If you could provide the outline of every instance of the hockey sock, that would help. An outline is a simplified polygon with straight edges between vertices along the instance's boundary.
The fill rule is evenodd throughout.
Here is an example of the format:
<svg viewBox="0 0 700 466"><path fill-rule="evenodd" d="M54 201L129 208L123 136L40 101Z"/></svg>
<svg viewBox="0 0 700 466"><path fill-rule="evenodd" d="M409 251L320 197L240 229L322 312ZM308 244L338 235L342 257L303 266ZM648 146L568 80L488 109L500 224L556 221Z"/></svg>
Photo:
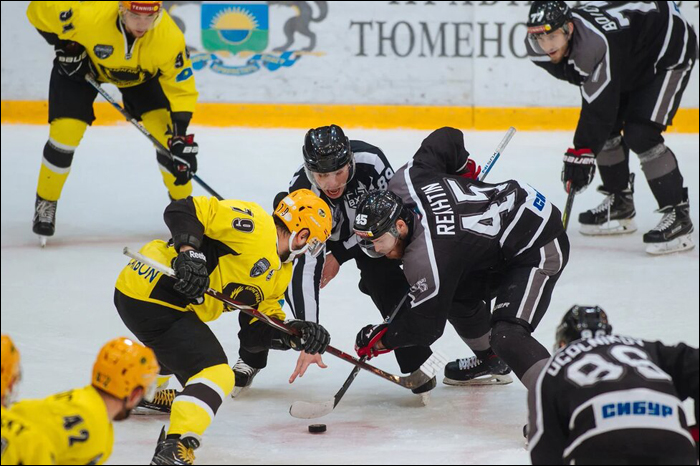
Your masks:
<svg viewBox="0 0 700 466"><path fill-rule="evenodd" d="M43 153L43 158L38 181L37 193L41 198L51 201L56 201L60 198L63 187L69 174L75 150L79 144L87 127L87 123L74 119L64 118L51 121L49 139L45 145Z"/></svg>
<svg viewBox="0 0 700 466"><path fill-rule="evenodd" d="M629 175L629 149L624 142L620 135L607 141L603 149L595 159L599 169L604 188L610 192L620 192L626 189L628 185Z"/></svg>
<svg viewBox="0 0 700 466"><path fill-rule="evenodd" d="M663 144L661 144L643 153L639 154L641 165L651 189L657 201L660 208L677 205L684 201L683 188L683 178L678 167L677 160L673 152Z"/></svg>
<svg viewBox="0 0 700 466"><path fill-rule="evenodd" d="M526 373L538 363L549 358L550 354L543 345L542 345L531 335L530 331L520 324L504 321L497 321L492 330L491 344L494 351L515 373L523 383L532 381L533 377L529 377L525 380ZM529 390L531 387L526 386Z"/></svg>
<svg viewBox="0 0 700 466"><path fill-rule="evenodd" d="M172 407L168 435L178 435L195 434L201 436L212 422L224 399L228 397L233 389L235 380L233 370L226 364L221 364L203 370L189 379L181 393L176 397Z"/></svg>

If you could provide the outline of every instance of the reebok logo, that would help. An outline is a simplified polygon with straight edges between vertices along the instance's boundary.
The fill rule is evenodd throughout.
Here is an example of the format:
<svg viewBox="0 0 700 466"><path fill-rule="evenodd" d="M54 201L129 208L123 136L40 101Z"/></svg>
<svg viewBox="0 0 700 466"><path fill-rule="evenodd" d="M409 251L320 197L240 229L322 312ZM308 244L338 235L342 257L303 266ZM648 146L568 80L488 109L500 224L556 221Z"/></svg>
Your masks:
<svg viewBox="0 0 700 466"><path fill-rule="evenodd" d="M198 251L197 251L192 250L188 251L190 258L194 259L198 259L202 261L206 262L206 257L203 253Z"/></svg>

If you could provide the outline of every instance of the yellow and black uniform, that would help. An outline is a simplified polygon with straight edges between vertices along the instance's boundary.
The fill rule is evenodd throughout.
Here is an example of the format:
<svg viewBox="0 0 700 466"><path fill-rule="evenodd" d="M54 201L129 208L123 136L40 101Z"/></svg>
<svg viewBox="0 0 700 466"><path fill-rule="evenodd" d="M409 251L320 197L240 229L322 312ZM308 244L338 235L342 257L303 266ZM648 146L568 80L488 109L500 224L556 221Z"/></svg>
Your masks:
<svg viewBox="0 0 700 466"><path fill-rule="evenodd" d="M147 346L154 350L163 371L175 374L184 387L173 403L168 435L183 435L191 433L201 436L213 419L224 398L228 396L234 387L234 375L221 344L206 323L216 319L227 310L222 302L205 294L202 303L190 302L174 288L176 281L133 259L122 271L116 283L115 304L126 326ZM256 203L233 200L219 201L214 198L192 197L171 203L163 215L174 239L168 243L158 240L148 243L139 251L144 255L169 267L181 246L190 245L205 255L210 287L244 304L255 307L262 313L281 319L285 317L281 303L292 274L292 263L282 263L277 250L277 228L272 216ZM287 349L276 345L278 330L242 315L245 324L255 329L244 343L252 352L272 348Z"/></svg>
<svg viewBox="0 0 700 466"><path fill-rule="evenodd" d="M91 386L57 394L41 400L26 400L16 403L8 410L2 409L2 464L63 464L68 465L91 464L103 464L111 454L114 441L113 428L104 402L96 389Z"/></svg>
<svg viewBox="0 0 700 466"><path fill-rule="evenodd" d="M152 28L138 39L127 33L120 18L120 1L95 2L33 1L28 8L27 15L31 23L52 46L72 40L84 47L98 81L115 84L121 91L125 106L166 148L169 135L185 136L197 99L194 76L183 34L167 12L161 11ZM86 129L94 120L93 103L97 93L93 87L82 79L72 79L58 72L58 62L54 62L49 89L49 112L50 134L45 148L37 191L38 196L49 201L57 201L69 173L74 153ZM162 176L172 199L182 199L191 194L191 183L176 186L174 177L161 162Z"/></svg>

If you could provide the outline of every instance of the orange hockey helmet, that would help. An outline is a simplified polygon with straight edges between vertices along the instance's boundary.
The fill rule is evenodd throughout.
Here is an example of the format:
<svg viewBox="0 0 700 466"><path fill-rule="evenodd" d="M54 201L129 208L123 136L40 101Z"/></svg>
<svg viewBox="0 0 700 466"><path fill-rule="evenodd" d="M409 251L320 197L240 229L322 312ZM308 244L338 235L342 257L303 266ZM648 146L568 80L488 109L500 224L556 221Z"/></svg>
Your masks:
<svg viewBox="0 0 700 466"><path fill-rule="evenodd" d="M318 256L323 250L325 243L331 235L332 227L332 215L331 210L327 203L310 190L306 189L300 189L283 198L275 210L275 214L287 227L292 234L289 241L292 257L303 254L308 250L314 257ZM292 249L293 239L304 229L308 229L310 234L305 247L297 251Z"/></svg>
<svg viewBox="0 0 700 466"><path fill-rule="evenodd" d="M20 377L20 354L9 336L3 334L1 337L1 393L3 401L7 398L11 398L12 390L16 382Z"/></svg>
<svg viewBox="0 0 700 466"><path fill-rule="evenodd" d="M92 381L93 386L117 398L122 399L129 397L135 388L142 387L145 392L144 399L152 399L155 394L157 376L159 371L159 366L152 350L128 338L120 337L112 340L102 347L93 368Z"/></svg>

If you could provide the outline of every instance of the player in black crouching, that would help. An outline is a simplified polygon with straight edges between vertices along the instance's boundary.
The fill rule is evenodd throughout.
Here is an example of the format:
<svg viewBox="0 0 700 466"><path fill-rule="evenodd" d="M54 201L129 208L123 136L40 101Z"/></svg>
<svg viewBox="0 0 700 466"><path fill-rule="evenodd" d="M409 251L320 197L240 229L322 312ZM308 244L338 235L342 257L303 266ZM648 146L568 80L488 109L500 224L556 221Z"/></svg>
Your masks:
<svg viewBox="0 0 700 466"><path fill-rule="evenodd" d="M529 448L533 464L697 464L697 457L693 437L697 440L697 424L689 430L681 402L689 397L695 400L695 416L698 417L699 371L698 349L682 344L669 347L661 343L614 335L606 314L600 307L574 306L566 313L557 331L557 351L548 362L529 396Z"/></svg>
<svg viewBox="0 0 700 466"><path fill-rule="evenodd" d="M531 335L547 310L554 287L568 261L569 243L562 224L560 211L540 193L527 184L512 180L491 184L480 182L465 174L469 159L461 132L453 128L441 128L425 139L411 162L396 172L387 191L371 192L358 206L354 229L367 255L402 260L404 273L411 287L411 302L389 325L367 326L356 336L357 355L369 357L398 348L430 345L440 337L448 319L476 356L450 363L445 369L446 383L459 384L475 383L482 376L497 382L512 369L528 389L533 387L539 373L549 357L549 352ZM490 306L494 296L497 300L492 316Z"/></svg>

